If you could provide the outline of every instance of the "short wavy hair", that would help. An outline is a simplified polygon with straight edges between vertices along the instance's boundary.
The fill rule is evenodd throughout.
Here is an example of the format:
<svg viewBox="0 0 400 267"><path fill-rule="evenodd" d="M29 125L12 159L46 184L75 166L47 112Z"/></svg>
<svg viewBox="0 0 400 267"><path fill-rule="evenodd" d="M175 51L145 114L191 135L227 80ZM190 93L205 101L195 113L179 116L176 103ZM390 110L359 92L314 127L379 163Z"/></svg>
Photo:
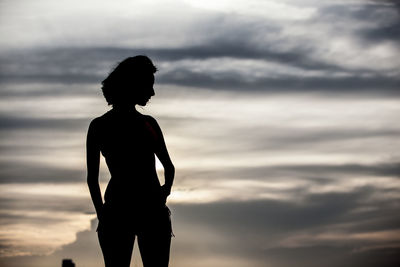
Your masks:
<svg viewBox="0 0 400 267"><path fill-rule="evenodd" d="M135 84L138 84L150 74L154 74L157 70L156 66L153 63L150 58L144 55L137 55L139 56L129 57L124 60L117 65L114 70L110 73L106 79L102 81L102 91L105 98L108 104L111 105L122 103L125 101L127 96L132 94L132 90L136 90L141 88L135 88Z"/></svg>

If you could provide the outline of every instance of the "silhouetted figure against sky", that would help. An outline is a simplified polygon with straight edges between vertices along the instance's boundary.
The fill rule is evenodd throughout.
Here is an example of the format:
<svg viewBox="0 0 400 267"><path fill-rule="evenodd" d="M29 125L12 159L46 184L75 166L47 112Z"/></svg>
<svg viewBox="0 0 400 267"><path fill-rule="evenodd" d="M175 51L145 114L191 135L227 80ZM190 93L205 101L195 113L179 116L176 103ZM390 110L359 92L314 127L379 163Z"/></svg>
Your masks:
<svg viewBox="0 0 400 267"><path fill-rule="evenodd" d="M73 259L63 259L62 262L62 267L75 267L75 265L73 261L71 260Z"/></svg>
<svg viewBox="0 0 400 267"><path fill-rule="evenodd" d="M103 115L93 120L90 124L87 137L87 179L92 200L94 204L99 222L97 232L106 267L122 267L130 265L131 258L135 237L137 237L140 253L145 267L168 267L171 237L172 233L169 210L166 205L166 200L171 190L175 170L168 153L160 127L154 118L140 113L135 109L136 105L144 106L155 93L153 87L156 68L147 56L134 56L126 59L119 64L102 83L102 88L105 99L113 108ZM103 202L99 185L99 167L100 153L104 156L111 175L111 178L106 190ZM161 186L157 176L155 164L155 154L164 166L165 184Z"/></svg>

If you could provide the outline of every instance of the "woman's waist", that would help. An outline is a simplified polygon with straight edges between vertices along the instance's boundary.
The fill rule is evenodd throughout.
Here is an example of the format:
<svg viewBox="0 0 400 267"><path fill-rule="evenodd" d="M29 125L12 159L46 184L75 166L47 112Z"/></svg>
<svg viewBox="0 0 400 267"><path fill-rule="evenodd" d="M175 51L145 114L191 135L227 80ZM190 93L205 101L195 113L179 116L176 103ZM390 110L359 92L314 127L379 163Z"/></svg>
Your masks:
<svg viewBox="0 0 400 267"><path fill-rule="evenodd" d="M139 166L135 165L123 164L108 164L108 168L111 176L120 178L135 177L139 178L140 177L146 177L157 176L157 172L155 166L146 164L139 165Z"/></svg>
<svg viewBox="0 0 400 267"><path fill-rule="evenodd" d="M133 186L138 187L153 187L155 188L160 186L160 183L156 172L138 173L118 172L114 171L116 172L110 172L111 176L109 183L109 185L112 184L116 184L114 185L133 187Z"/></svg>
<svg viewBox="0 0 400 267"><path fill-rule="evenodd" d="M133 180L123 179L115 177L112 177L107 187L105 194L105 199L109 198L122 199L134 199L132 200L141 199L146 199L150 198L159 197L161 193L161 187L157 178L152 181L150 179L142 180Z"/></svg>

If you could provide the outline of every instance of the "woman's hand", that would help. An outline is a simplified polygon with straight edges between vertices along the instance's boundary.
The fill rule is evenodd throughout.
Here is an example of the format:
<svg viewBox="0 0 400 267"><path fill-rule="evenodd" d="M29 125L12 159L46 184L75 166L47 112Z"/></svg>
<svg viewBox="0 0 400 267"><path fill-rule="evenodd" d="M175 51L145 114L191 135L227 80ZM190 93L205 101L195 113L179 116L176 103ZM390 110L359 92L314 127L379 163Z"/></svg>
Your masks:
<svg viewBox="0 0 400 267"><path fill-rule="evenodd" d="M102 206L97 209L96 210L98 221L102 221L103 219L104 207L104 203Z"/></svg>
<svg viewBox="0 0 400 267"><path fill-rule="evenodd" d="M165 185L161 186L161 196L162 204L166 204L167 198L170 195L171 189L172 188L164 184Z"/></svg>

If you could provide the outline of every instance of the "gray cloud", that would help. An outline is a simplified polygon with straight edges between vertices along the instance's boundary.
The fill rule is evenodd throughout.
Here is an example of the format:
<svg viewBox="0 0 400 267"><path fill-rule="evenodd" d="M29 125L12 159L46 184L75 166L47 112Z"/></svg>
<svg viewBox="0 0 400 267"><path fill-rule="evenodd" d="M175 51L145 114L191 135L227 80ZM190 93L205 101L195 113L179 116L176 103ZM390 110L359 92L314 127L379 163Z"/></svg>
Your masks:
<svg viewBox="0 0 400 267"><path fill-rule="evenodd" d="M102 256L95 231L97 224L97 220L93 220L91 230L77 233L77 239L74 243L64 246L50 255L42 256L2 257L0 259L0 265L12 267L24 266L29 267L41 266L45 267L60 266L62 259L69 258L73 259L77 266L102 266L103 262ZM3 246L3 250L8 248Z"/></svg>
<svg viewBox="0 0 400 267"><path fill-rule="evenodd" d="M31 163L15 161L6 161L2 160L0 163L0 183L37 183L41 182L54 183L77 182L83 182L86 178L86 173L84 169L79 170L75 170L52 167L47 164ZM40 151L37 151L39 156L40 156ZM49 150L42 149L44 152ZM25 148L26 151L29 148Z"/></svg>
<svg viewBox="0 0 400 267"><path fill-rule="evenodd" d="M48 89L47 94L52 95L94 93L84 88L79 88L78 84L96 84L100 89L100 83L106 76L111 66L125 57L137 54L146 54L152 57L155 62L173 62L179 60L190 60L228 57L242 59L264 60L274 62L278 62L291 67L296 66L301 69L347 73L342 77L335 77L327 74L319 77L307 77L291 75L282 75L278 77L269 77L267 72L264 77L259 77L250 81L245 73L226 72L217 74L206 71L200 73L192 70L179 68L171 70L166 69L158 75L157 82L161 84L167 84L216 89L247 91L275 91L280 92L307 91L356 92L369 92L399 94L399 79L395 76L389 76L378 71L364 70L347 70L343 67L321 62L316 62L306 56L311 52L303 51L280 52L276 51L261 50L249 44L226 44L222 43L208 45L201 47L191 47L172 49L132 49L110 48L76 49L64 49L35 51L18 56L10 56L3 60L0 75L0 79L3 88L1 93L3 96L20 94L7 89L7 83L41 83L56 84ZM33 96L46 95L46 89L39 88L25 94ZM70 88L61 87L57 84L69 84Z"/></svg>
<svg viewBox="0 0 400 267"><path fill-rule="evenodd" d="M0 131L9 130L32 130L37 129L46 130L50 129L55 130L72 130L83 129L88 127L90 121L85 118L63 118L54 118L56 119L48 118L32 118L26 117L8 116L0 115Z"/></svg>
<svg viewBox="0 0 400 267"><path fill-rule="evenodd" d="M55 195L51 197L51 201L48 195L43 195L35 194L31 195L27 194L15 194L12 198L11 196L5 197L0 197L1 202L0 207L2 210L17 211L46 211L49 215L53 212L73 212L86 213L93 212L92 204L88 196L83 197ZM49 217L43 218L40 213L35 216L29 215L24 215L23 213L15 214L5 214L3 213L0 220L2 226L9 223L15 223L17 217L18 222L25 222L28 220L33 220L44 223L48 220L56 220L61 221L66 219L64 218Z"/></svg>
<svg viewBox="0 0 400 267"><path fill-rule="evenodd" d="M394 41L398 42L400 39L400 4L398 1L388 0L384 0L382 1L375 1L376 4L365 7L359 11L359 18L364 20L375 21L385 21L385 15L387 15L387 11L393 10L397 9L397 16L388 22L382 25L378 25L378 26L371 29L361 31L361 35L367 40L371 42L388 41Z"/></svg>
<svg viewBox="0 0 400 267"><path fill-rule="evenodd" d="M308 259L314 254L312 262L317 267L325 260L323 254L328 253L332 255L331 262L328 266L339 266L344 259L354 261L355 266L363 266L361 260L365 265L370 257L379 255L377 262L389 261L389 266L395 266L395 258L388 259L384 256L389 249L384 251L377 249L372 252L367 252L359 254L351 254L352 250L366 245L365 241L352 240L350 236L348 240L332 242L317 240L312 245L305 243L296 248L286 247L279 247L278 240L303 234L308 233L315 237L320 233L340 232L349 234L357 232L362 233L392 229L396 229L400 218L394 213L395 205L389 208L386 201L368 201L369 197L377 189L365 187L349 193L338 193L310 195L303 203L292 203L276 201L266 201L204 204L198 205L178 205L173 207L176 222L182 220L188 225L196 226L205 220L211 232L224 233L227 247L212 248L226 253L230 250L245 255L249 258L256 257L262 262L273 259L277 261L274 266L288 266L289 262L285 262L284 252L293 255L293 262L298 266L309 266L310 262ZM359 212L352 211L362 206L375 207L369 211ZM184 227L182 222L178 222L177 228ZM315 254L315 251L326 252L321 254ZM378 244L382 241L377 240L372 242ZM334 261L338 258L342 258L338 261ZM366 266L377 266L372 264Z"/></svg>
<svg viewBox="0 0 400 267"><path fill-rule="evenodd" d="M363 36L367 39L372 41L383 40L392 40L399 41L400 37L400 22L396 22L396 23L376 29L371 30L367 30L363 32Z"/></svg>
<svg viewBox="0 0 400 267"><path fill-rule="evenodd" d="M362 22L369 26L359 27L352 31L355 37L361 38L365 45L369 45L378 44L384 41L393 41L398 42L400 34L399 35L400 18L399 14L400 6L398 1L388 0L379 0L364 4L332 4L319 8L318 11L317 20L334 22L339 19L343 21L358 23Z"/></svg>
<svg viewBox="0 0 400 267"><path fill-rule="evenodd" d="M257 120L248 125L225 122L224 119L216 120L197 120L195 127L191 124L181 125L180 132L185 136L195 136L198 141L208 142L212 143L218 140L218 146L213 145L197 147L195 143L189 146L188 149L194 149L199 152L220 156L228 154L244 153L249 152L259 152L263 151L270 154L277 151L292 153L295 151L299 151L306 155L308 151L323 151L326 153L342 152L347 151L353 153L357 150L368 152L388 144L387 140L394 140L399 136L400 131L389 124L385 127L373 127L372 121L369 125L364 123L356 125L350 120L334 126L322 126L322 121L320 126L308 127L304 127L298 122L293 121L297 126L283 123L280 125L275 125L277 119L271 117L264 122ZM353 119L358 123L360 122L357 118ZM304 121L304 125L307 123L308 119ZM339 118L333 123L338 123ZM249 120L254 119L249 116ZM171 131L176 130L172 127ZM268 124L272 121L272 125Z"/></svg>
<svg viewBox="0 0 400 267"><path fill-rule="evenodd" d="M271 182L274 181L285 181L281 176L288 176L294 178L300 178L306 180L310 179L312 182L329 184L339 180L354 176L363 176L366 180L377 176L400 177L400 163L381 163L368 165L356 164L310 164L288 165L278 165L258 167L249 167L231 168L228 170L209 170L217 177L229 177L228 180L231 179L259 179ZM187 172L193 173L193 169ZM319 180L314 178L318 177L322 178ZM210 175L210 173L206 173L205 176Z"/></svg>
<svg viewBox="0 0 400 267"><path fill-rule="evenodd" d="M189 86L196 86L214 89L234 90L238 91L249 92L253 91L280 92L329 92L334 94L339 93L363 93L381 95L398 95L400 80L396 77L388 77L377 75L373 77L360 77L356 75L348 77L295 77L291 76L275 78L260 78L254 81L246 81L246 77L232 73L228 73L221 77L207 73L197 73L187 70L181 70L172 71L159 78L161 82Z"/></svg>
<svg viewBox="0 0 400 267"><path fill-rule="evenodd" d="M147 54L157 61L172 62L183 60L202 60L218 58L247 59L278 63L284 66L296 67L306 71L342 72L348 78L332 79L329 72L323 77L308 80L303 77L284 76L273 79L261 79L254 84L239 83L244 77L233 80L237 73L215 79L209 74L196 75L196 73L179 71L179 76L185 77L183 82L202 85L214 87L235 88L236 83L243 88L251 89L255 88L270 89L275 87L300 89L304 90L316 88L331 89L346 87L346 90L383 87L398 88L398 79L389 77L379 69L364 68L359 65L358 69L348 68L345 58L341 63L328 61L320 56L321 52L329 49L328 44L319 44L317 37L324 38L324 29L310 27L310 31L322 31L315 33L314 39L306 39L288 34L291 25L288 23L254 17L234 17L230 14L211 13L204 19L199 19L194 35L201 41L184 43L173 48L167 47L149 48L144 46L131 48L121 48L100 46L89 48L66 48L30 49L10 51L1 56L0 79L3 83L18 82L46 82L70 84L83 83L100 83L105 77L111 67L124 58L136 54ZM398 19L387 22L388 12L398 6L395 1L382 1L374 3L361 3L348 5L330 3L316 6L319 12L308 20L297 23L304 28L325 22L328 32L336 27L337 22L344 19L347 24L357 25L349 31L355 36L361 36L377 44L383 40L397 38ZM171 72L164 80L181 83ZM349 34L342 36L351 41L353 37ZM359 25L359 22L368 22L371 26ZM367 75L370 78L361 78Z"/></svg>
<svg viewBox="0 0 400 267"><path fill-rule="evenodd" d="M400 131L396 129L391 129L388 127L384 129L364 129L366 128L350 129L339 128L333 129L300 129L298 128L294 129L286 128L275 129L271 127L260 132L265 133L258 135L256 129L241 129L244 131L237 131L242 133L242 136L236 136L236 140L243 138L247 144L247 149L253 150L256 149L293 149L304 149L307 147L317 147L321 146L329 149L330 145L336 142L342 142L355 140L360 141L374 138L378 139L393 138L400 135ZM245 133L247 132L254 132L251 139ZM246 150L246 144L242 147Z"/></svg>
<svg viewBox="0 0 400 267"><path fill-rule="evenodd" d="M305 200L299 203L269 200L232 202L223 202L206 204L188 205L174 205L173 208L177 220L184 220L188 225L206 221L211 222L217 232L222 232L234 238L241 238L248 233L252 234L249 238L256 238L255 242L268 242L268 237L275 238L283 233L288 235L293 234L301 230L314 229L316 233L322 230L317 227L326 227L325 231L331 227L345 223L357 224L366 220L351 212L354 209L360 207L360 203L368 198L377 189L365 187L349 193L339 193L309 194ZM383 212L383 218L394 220L399 220L398 216L386 214L387 210L383 211L365 212L370 215ZM369 203L365 205L380 206L386 205L386 202ZM378 223L377 229L381 228ZM257 238L256 233L261 235ZM271 246L277 245L272 243ZM377 218L373 216L369 218Z"/></svg>

